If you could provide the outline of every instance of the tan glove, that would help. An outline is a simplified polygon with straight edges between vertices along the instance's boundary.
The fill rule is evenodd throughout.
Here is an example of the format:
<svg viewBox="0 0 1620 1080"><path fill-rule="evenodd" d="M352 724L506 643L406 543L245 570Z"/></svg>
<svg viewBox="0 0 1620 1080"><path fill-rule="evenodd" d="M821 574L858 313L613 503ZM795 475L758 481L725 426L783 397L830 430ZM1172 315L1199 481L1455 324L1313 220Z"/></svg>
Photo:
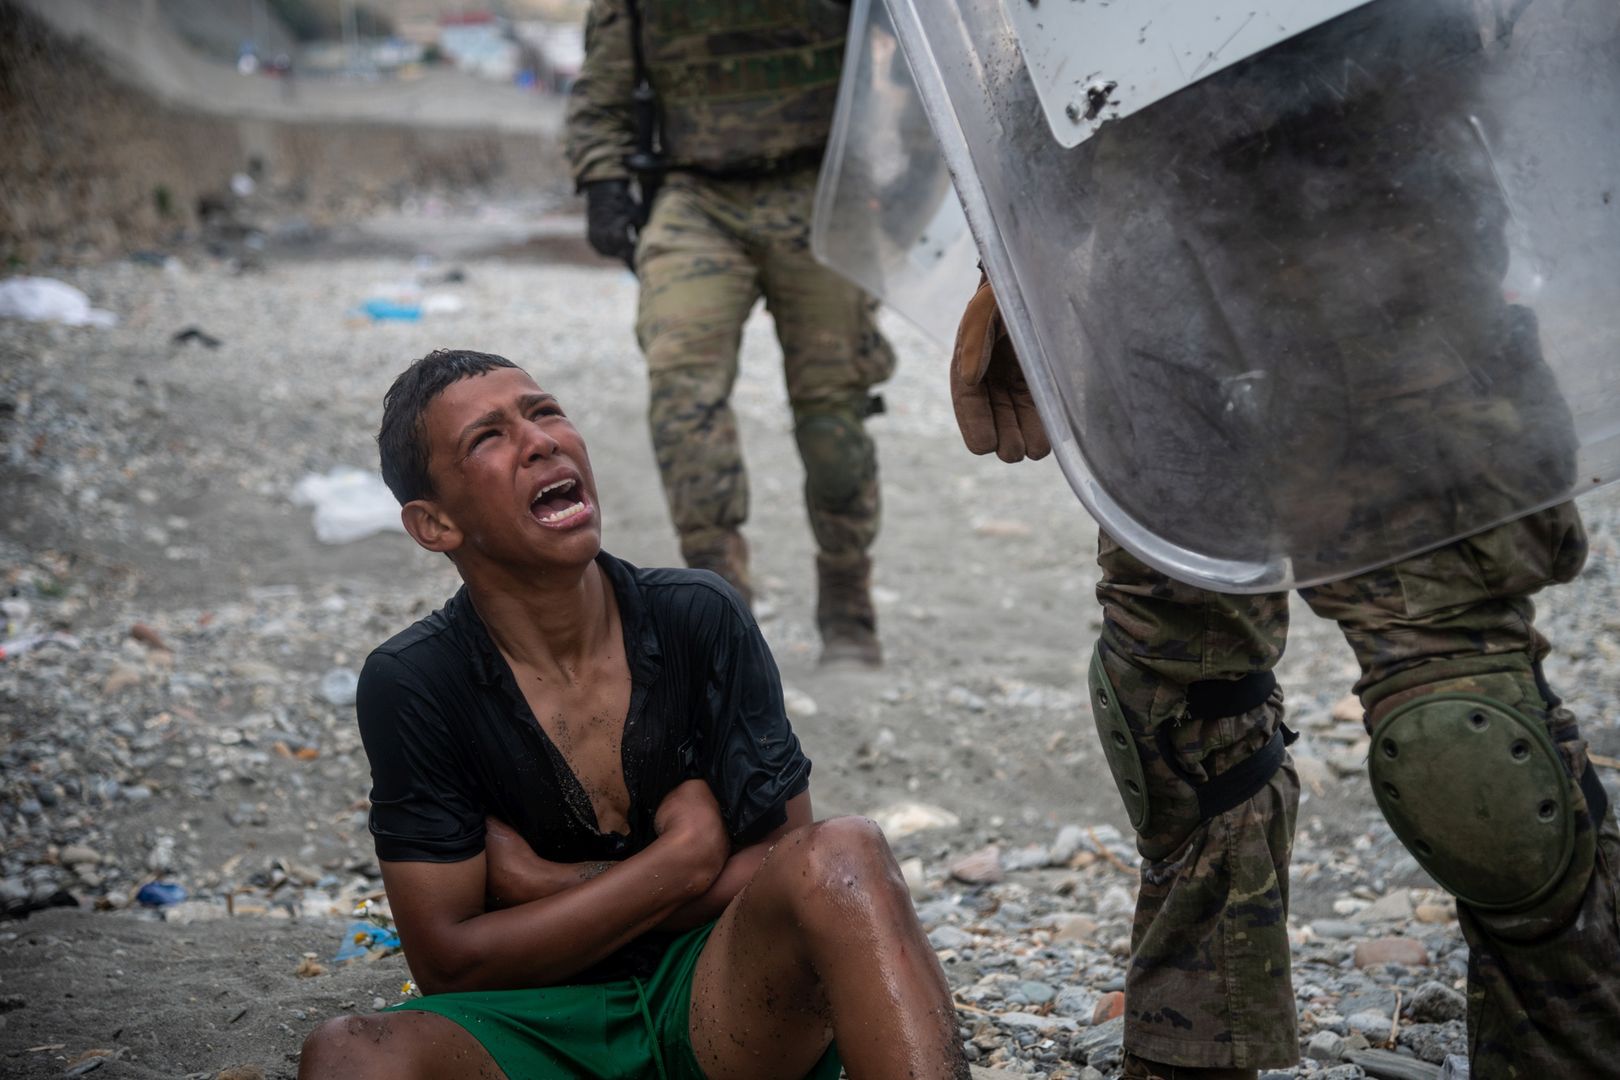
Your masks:
<svg viewBox="0 0 1620 1080"><path fill-rule="evenodd" d="M981 281L959 324L951 365L951 394L958 425L969 451L982 455L993 451L1004 461L1039 460L1051 452L1049 442L987 278L981 275Z"/></svg>

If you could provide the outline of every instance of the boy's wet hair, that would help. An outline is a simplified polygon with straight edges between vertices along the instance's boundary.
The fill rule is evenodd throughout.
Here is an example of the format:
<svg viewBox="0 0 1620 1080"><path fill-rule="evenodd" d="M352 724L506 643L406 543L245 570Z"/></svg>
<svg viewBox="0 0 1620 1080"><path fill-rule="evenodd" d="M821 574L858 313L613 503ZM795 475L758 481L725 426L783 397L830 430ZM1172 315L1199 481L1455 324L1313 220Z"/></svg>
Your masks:
<svg viewBox="0 0 1620 1080"><path fill-rule="evenodd" d="M462 349L439 349L417 359L397 377L385 395L382 420L377 438L382 478L402 506L412 500L432 497L433 490L428 468L429 452L425 416L428 405L448 386L460 380L501 368L518 368L516 364L498 355Z"/></svg>

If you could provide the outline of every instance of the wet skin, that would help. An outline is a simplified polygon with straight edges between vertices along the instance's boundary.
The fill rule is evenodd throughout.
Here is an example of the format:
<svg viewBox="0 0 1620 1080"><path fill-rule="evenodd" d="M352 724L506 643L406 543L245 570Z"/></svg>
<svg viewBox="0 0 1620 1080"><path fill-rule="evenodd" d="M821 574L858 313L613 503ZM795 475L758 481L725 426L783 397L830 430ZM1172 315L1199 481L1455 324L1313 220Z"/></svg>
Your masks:
<svg viewBox="0 0 1620 1080"><path fill-rule="evenodd" d="M842 819L813 824L808 793L789 802L787 822L758 845L732 852L714 796L702 780L691 780L670 791L656 810L654 843L622 863L562 864L541 860L515 832L491 819L484 853L458 863L382 862L383 878L412 973L426 993L535 987L563 983L650 929L684 929L720 918L695 970L690 1023L696 1056L711 1080L795 1080L810 1070L835 1033L848 1073L857 1080L966 1077L949 991L882 834L869 821ZM631 684L613 592L593 560L601 547L596 489L583 439L554 400L520 370L500 369L451 384L425 413L434 495L403 507L405 527L424 549L449 555L533 710L590 795L599 829L624 829L630 809L618 752ZM299 1077L495 1077L502 1072L467 1031L431 1013L334 1018L306 1040Z"/></svg>

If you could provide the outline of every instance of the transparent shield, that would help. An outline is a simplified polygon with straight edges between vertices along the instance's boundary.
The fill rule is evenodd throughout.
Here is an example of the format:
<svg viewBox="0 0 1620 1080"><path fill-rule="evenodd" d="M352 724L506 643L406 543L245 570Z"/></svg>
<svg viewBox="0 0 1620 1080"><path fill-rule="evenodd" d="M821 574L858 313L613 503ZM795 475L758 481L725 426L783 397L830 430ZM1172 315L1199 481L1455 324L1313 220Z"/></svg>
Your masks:
<svg viewBox="0 0 1620 1080"><path fill-rule="evenodd" d="M851 279L947 346L953 341L958 316L978 284L977 251L907 63L882 0L855 0L840 95L817 189L812 228L812 250L818 260Z"/></svg>
<svg viewBox="0 0 1620 1080"><path fill-rule="evenodd" d="M1040 3L1035 0L1002 0L1003 10L1016 35L1024 62L1057 143L1074 147L1107 123L1126 117L1202 79L1301 32L1363 4L1368 0L1155 0L1128 4Z"/></svg>
<svg viewBox="0 0 1620 1080"><path fill-rule="evenodd" d="M1262 591L1338 578L1398 559L1614 481L1620 469L1620 7L1611 0L1375 0L1209 76L1066 147L1056 140L1000 0L890 0L893 20L1067 478L1099 523L1135 554L1179 579L1226 591Z"/></svg>

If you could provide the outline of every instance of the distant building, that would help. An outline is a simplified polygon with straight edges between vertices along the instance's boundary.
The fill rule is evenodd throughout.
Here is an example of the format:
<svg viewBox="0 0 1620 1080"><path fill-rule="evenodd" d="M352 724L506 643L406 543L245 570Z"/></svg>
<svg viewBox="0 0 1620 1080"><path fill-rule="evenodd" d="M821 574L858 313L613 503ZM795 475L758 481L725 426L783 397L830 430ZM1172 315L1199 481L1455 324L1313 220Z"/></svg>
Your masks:
<svg viewBox="0 0 1620 1080"><path fill-rule="evenodd" d="M475 12L440 17L437 45L441 55L459 69L481 77L507 82L515 81L523 65L523 50L504 20L489 12Z"/></svg>
<svg viewBox="0 0 1620 1080"><path fill-rule="evenodd" d="M559 23L547 20L524 20L515 23L514 30L519 40L532 51L535 58L535 72L537 84L541 89L560 94L566 94L578 74L584 58L584 37L582 25L578 22Z"/></svg>

